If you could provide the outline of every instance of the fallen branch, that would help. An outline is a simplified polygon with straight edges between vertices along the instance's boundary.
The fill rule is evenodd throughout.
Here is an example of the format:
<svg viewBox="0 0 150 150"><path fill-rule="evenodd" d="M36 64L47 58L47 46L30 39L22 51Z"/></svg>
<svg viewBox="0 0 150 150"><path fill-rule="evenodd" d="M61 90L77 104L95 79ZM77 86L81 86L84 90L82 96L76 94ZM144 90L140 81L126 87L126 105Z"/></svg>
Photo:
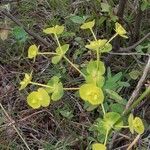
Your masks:
<svg viewBox="0 0 150 150"><path fill-rule="evenodd" d="M126 48L120 48L119 51L122 52L126 52L131 50L135 48L146 39L150 36L150 32L148 33L141 39L137 42L133 44L133 45Z"/></svg>
<svg viewBox="0 0 150 150"><path fill-rule="evenodd" d="M128 56L132 55L145 56L150 56L150 54L144 53L139 53L135 52L129 53L120 53L112 52L108 52L109 54L114 55Z"/></svg>
<svg viewBox="0 0 150 150"><path fill-rule="evenodd" d="M2 10L1 12L0 10L0 14L5 15L6 16L14 22L19 26L23 28L27 33L42 43L46 46L49 47L50 45L50 43L45 40L40 36L34 32L25 27L21 22L6 10Z"/></svg>
<svg viewBox="0 0 150 150"><path fill-rule="evenodd" d="M135 99L137 99L138 96L142 86L144 83L146 79L148 72L149 74L150 68L150 55L147 62L147 63L143 72L143 74L138 83L130 98L128 102L127 103L125 110L125 111L128 110L128 109L132 103L133 103Z"/></svg>

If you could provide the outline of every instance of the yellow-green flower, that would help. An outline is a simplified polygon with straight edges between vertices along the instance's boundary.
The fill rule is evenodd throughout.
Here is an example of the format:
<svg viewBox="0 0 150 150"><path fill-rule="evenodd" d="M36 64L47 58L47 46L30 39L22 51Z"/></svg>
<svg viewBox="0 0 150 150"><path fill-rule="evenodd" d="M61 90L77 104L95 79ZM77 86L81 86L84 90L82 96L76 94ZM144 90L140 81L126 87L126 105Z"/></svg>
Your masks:
<svg viewBox="0 0 150 150"><path fill-rule="evenodd" d="M37 56L38 52L38 47L34 44L35 45L31 45L28 50L28 58L31 59L35 58Z"/></svg>
<svg viewBox="0 0 150 150"><path fill-rule="evenodd" d="M92 29L95 24L95 20L92 21L88 22L87 22L80 26L82 27L79 28L84 29Z"/></svg>
<svg viewBox="0 0 150 150"><path fill-rule="evenodd" d="M33 75L29 74L26 73L24 78L20 83L21 87L18 89L20 90L24 89L31 81L32 80L32 76Z"/></svg>
<svg viewBox="0 0 150 150"><path fill-rule="evenodd" d="M115 24L115 30L117 34L125 38L129 38L125 35L127 34L126 30L122 27L122 25L117 22Z"/></svg>
<svg viewBox="0 0 150 150"><path fill-rule="evenodd" d="M37 109L41 107L41 106L45 107L49 106L50 102L50 97L45 89L41 88L39 88L38 91L34 91L29 94L27 98L27 101L28 105L35 109Z"/></svg>
<svg viewBox="0 0 150 150"><path fill-rule="evenodd" d="M91 41L90 44L86 45L85 47L91 50L96 50L104 47L107 42L107 40L105 39L100 39L96 41Z"/></svg>
<svg viewBox="0 0 150 150"><path fill-rule="evenodd" d="M47 34L57 34L57 35L62 33L64 30L64 26L62 26L56 25L56 26L49 28L44 29L43 32Z"/></svg>
<svg viewBox="0 0 150 150"><path fill-rule="evenodd" d="M130 114L128 118L128 122L130 131L133 135L134 132L133 121L134 117L133 114Z"/></svg>
<svg viewBox="0 0 150 150"><path fill-rule="evenodd" d="M133 135L134 131L138 133L138 134L142 134L144 131L144 125L142 121L139 117L136 117L134 118L133 114L130 114L128 119L129 127L130 130Z"/></svg>
<svg viewBox="0 0 150 150"><path fill-rule="evenodd" d="M98 105L102 103L104 99L104 97L102 89L98 87L94 84L85 84L81 86L79 90L80 97L85 101L86 101L92 104L93 105Z"/></svg>
<svg viewBox="0 0 150 150"><path fill-rule="evenodd" d="M133 127L135 131L139 134L142 134L144 131L144 126L142 121L139 117L135 117L135 119L133 121Z"/></svg>
<svg viewBox="0 0 150 150"><path fill-rule="evenodd" d="M98 143L94 143L93 145L92 143L92 150L106 150L107 149L105 145L103 144Z"/></svg>

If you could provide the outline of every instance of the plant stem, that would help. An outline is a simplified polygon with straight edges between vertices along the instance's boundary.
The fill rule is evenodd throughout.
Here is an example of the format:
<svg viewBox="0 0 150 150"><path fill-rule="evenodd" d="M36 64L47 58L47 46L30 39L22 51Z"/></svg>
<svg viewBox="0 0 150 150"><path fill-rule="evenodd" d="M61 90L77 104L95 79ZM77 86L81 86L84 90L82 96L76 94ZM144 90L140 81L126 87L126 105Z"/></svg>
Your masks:
<svg viewBox="0 0 150 150"><path fill-rule="evenodd" d="M54 88L48 85L38 83L34 82L30 82L30 84L44 87L49 88ZM62 88L65 90L79 90L79 88Z"/></svg>
<svg viewBox="0 0 150 150"><path fill-rule="evenodd" d="M42 55L56 55L58 53L50 52L40 52L37 54Z"/></svg>
<svg viewBox="0 0 150 150"><path fill-rule="evenodd" d="M104 116L106 113L106 112L103 104L101 104L102 109Z"/></svg>
<svg viewBox="0 0 150 150"><path fill-rule="evenodd" d="M109 131L107 129L106 134L104 144L105 145L106 145L108 137L108 135Z"/></svg>
<svg viewBox="0 0 150 150"><path fill-rule="evenodd" d="M100 59L99 50L99 49L96 50L97 58L97 71L98 69L98 64ZM92 28L90 28L90 30L95 40L96 42L97 40L96 36Z"/></svg>
<svg viewBox="0 0 150 150"><path fill-rule="evenodd" d="M99 49L96 50L97 56L97 72L99 68L99 62L100 58Z"/></svg>
<svg viewBox="0 0 150 150"><path fill-rule="evenodd" d="M30 82L30 84L40 86L48 88L54 88L48 85L38 83L34 82Z"/></svg>
<svg viewBox="0 0 150 150"><path fill-rule="evenodd" d="M90 28L90 30L95 40L96 42L97 40L96 36L92 28Z"/></svg>
<svg viewBox="0 0 150 150"><path fill-rule="evenodd" d="M73 67L84 77L86 77L86 75L77 68L64 54L63 58Z"/></svg>
<svg viewBox="0 0 150 150"><path fill-rule="evenodd" d="M110 43L118 34L119 33L115 33L108 41L107 43Z"/></svg>
<svg viewBox="0 0 150 150"><path fill-rule="evenodd" d="M31 150L29 147L27 143L18 130L15 125L12 125L12 126L21 139L24 143L28 150ZM0 102L0 106L4 113L10 121L12 120L6 111L2 104Z"/></svg>
<svg viewBox="0 0 150 150"><path fill-rule="evenodd" d="M82 76L86 77L86 75L79 70L65 55L63 55L63 57L67 62L79 72ZM55 33L55 37L58 45L62 52L62 50L61 45L59 41L58 37ZM63 54L63 52L61 53Z"/></svg>
<svg viewBox="0 0 150 150"><path fill-rule="evenodd" d="M79 90L79 88L62 88L65 90Z"/></svg>
<svg viewBox="0 0 150 150"><path fill-rule="evenodd" d="M58 45L60 49L62 54L63 54L63 53L60 42L59 41L58 36L56 34L54 35Z"/></svg>
<svg viewBox="0 0 150 150"><path fill-rule="evenodd" d="M118 125L114 127L125 128L129 128L129 126L121 126Z"/></svg>

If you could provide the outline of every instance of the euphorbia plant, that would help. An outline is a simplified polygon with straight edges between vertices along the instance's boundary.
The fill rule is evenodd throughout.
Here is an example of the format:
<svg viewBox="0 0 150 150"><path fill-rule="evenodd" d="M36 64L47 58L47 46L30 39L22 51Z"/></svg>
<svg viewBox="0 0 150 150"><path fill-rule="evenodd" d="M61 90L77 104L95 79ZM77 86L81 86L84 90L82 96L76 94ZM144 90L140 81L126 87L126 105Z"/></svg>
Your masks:
<svg viewBox="0 0 150 150"><path fill-rule="evenodd" d="M59 77L55 76L51 77L51 78L47 83L43 84L32 81L32 74L25 74L25 78L19 83L21 84L20 91L27 87L26 86L30 84L40 86L37 91L32 91L27 97L27 101L28 105L35 109L42 107L47 107L53 102L61 99L63 95L65 90L78 90L81 99L90 105L97 106L101 105L103 113L103 117L98 119L95 125L98 132L99 133L104 136L103 144L99 143L95 143L91 146L93 150L106 150L106 146L108 137L111 130L119 130L122 128L129 128L131 132L135 131L140 134L143 134L144 128L141 120L137 116L134 120L132 116L129 117L129 126L123 126L123 120L117 123L115 122L122 116L116 112L106 112L103 104L105 99L105 90L104 86L105 82L105 77L104 75L106 70L104 63L101 59L101 55L108 52L112 50L112 45L109 43L118 35L122 37L127 38L126 31L120 24L116 22L115 27L116 32L109 40L105 39L97 39L97 38L93 30L95 24L95 20L88 22L84 23L81 27L84 31L85 29L89 30L93 36L93 40L89 41L85 46L85 47L90 50L97 55L95 60L91 59L87 64L84 73L73 63L67 58L66 54L69 49L69 44L66 43L62 45L59 39L59 35L64 33L63 32L66 27L57 25L53 27L47 28L42 31L46 34L51 34L54 36L57 46L55 52L40 52L39 47L34 44L29 47L28 52L28 58L35 60L40 55L52 55L51 62L55 65L59 63L63 59L70 64L73 68L77 70L84 79L84 82L77 87L67 88L63 87L63 83L61 82Z"/></svg>

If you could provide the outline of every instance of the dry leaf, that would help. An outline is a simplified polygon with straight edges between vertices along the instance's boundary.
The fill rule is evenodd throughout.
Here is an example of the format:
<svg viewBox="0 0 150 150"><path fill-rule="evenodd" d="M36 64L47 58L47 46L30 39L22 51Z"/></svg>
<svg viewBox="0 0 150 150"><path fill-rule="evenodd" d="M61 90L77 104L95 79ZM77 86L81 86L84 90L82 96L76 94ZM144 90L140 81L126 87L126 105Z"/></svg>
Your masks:
<svg viewBox="0 0 150 150"><path fill-rule="evenodd" d="M0 37L3 41L7 39L8 38L9 30L5 29L1 29L0 32Z"/></svg>

